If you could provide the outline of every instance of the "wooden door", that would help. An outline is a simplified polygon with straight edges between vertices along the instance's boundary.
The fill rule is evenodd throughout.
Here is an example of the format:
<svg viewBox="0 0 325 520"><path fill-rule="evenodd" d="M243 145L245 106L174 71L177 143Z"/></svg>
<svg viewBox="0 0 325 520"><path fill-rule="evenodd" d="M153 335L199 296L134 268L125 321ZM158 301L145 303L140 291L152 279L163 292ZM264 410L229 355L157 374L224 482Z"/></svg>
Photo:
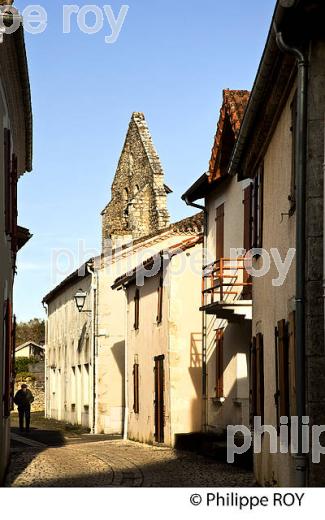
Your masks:
<svg viewBox="0 0 325 520"><path fill-rule="evenodd" d="M159 443L164 443L164 356L162 355L154 358L155 363L154 372L154 383L155 387L154 394L155 392L154 401L155 423L155 441Z"/></svg>
<svg viewBox="0 0 325 520"><path fill-rule="evenodd" d="M243 201L244 207L244 228L243 245L246 252L250 251L252 247L252 185L250 185L244 189L244 197ZM245 284L243 289L242 296L243 300L252 300L252 286L247 284L252 284L252 278L248 272L244 268L243 275L243 283Z"/></svg>

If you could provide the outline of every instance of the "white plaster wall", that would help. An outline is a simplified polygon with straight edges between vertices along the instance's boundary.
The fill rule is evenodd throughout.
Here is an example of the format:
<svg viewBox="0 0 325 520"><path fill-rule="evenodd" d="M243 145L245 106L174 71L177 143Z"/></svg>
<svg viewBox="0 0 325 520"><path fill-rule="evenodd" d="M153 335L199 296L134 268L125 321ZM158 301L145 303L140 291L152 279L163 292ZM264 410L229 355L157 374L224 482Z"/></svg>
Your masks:
<svg viewBox="0 0 325 520"><path fill-rule="evenodd" d="M249 382L248 377L251 334L251 320L246 320L238 325L207 315L207 426L209 430L214 431L226 428L228 424L249 424ZM249 184L249 180L238 182L236 178L229 178L205 199L208 213L207 248L207 264L216 260L216 209L224 203L224 254L226 258L234 257L231 253L232 248L241 250L243 246L244 234L244 216L243 191ZM224 328L224 343L223 347L224 355L224 402L220 402L216 398L216 332L217 328ZM210 296L206 296L206 304L210 304ZM243 273L239 272L239 281ZM232 296L227 299L231 303Z"/></svg>
<svg viewBox="0 0 325 520"><path fill-rule="evenodd" d="M46 352L46 413L47 417L63 420L75 424L82 424L87 427L92 428L92 412L93 408L92 389L92 326L91 315L85 312L79 313L75 304L74 296L79 288L88 293L85 303L84 310L92 310L91 274L80 279L51 301L48 306L48 314Z"/></svg>
<svg viewBox="0 0 325 520"><path fill-rule="evenodd" d="M111 290L114 280L142 263L141 262L172 244L177 243L192 236L184 233L180 234L167 233L131 246L115 254L113 258L108 256L98 272L98 383L98 408L97 429L99 433L122 433L124 424L125 389L124 380L125 364L126 308L126 303L123 291Z"/></svg>
<svg viewBox="0 0 325 520"><path fill-rule="evenodd" d="M281 217L281 213L287 213L289 206L288 197L290 193L291 179L291 156L292 138L290 129L291 125L291 111L290 107L296 86L294 87L280 117L264 158L264 212L263 247L269 252L271 248L277 248L283 260L290 247L295 247L295 215ZM264 336L265 409L265 423L269 425L276 425L276 411L274 397L276 381L275 370L275 359L274 330L279 320L288 318L289 313L294 309L295 281L295 259L282 287L276 287L272 286L272 280L277 278L277 271L273 261L269 273L262 277L253 279L253 336L260 331ZM263 441L263 456L256 456L255 467L258 480L262 484L276 481L279 486L288 481L289 475L292 470L292 461L291 456L269 453L269 436L265 435ZM262 259L256 263L256 267L261 267Z"/></svg>
<svg viewBox="0 0 325 520"><path fill-rule="evenodd" d="M5 300L12 297L12 282L13 284L10 244L5 233L5 194L4 163L4 155L3 144L0 147L0 257L1 261L0 278L0 289L1 307L3 310ZM3 417L3 405L0 408L0 483L2 478L8 461L9 453L9 419ZM0 391L2 396L4 392L4 337L3 320L1 320L0 331ZM0 121L2 129L8 126L8 120L6 104L0 80Z"/></svg>
<svg viewBox="0 0 325 520"><path fill-rule="evenodd" d="M202 417L202 315L200 311L200 302L202 263L202 245L198 245L172 258L170 266L169 338L170 389L171 417L171 438L173 443L175 439L175 434L201 431Z"/></svg>
<svg viewBox="0 0 325 520"><path fill-rule="evenodd" d="M164 441L166 445L174 446L175 434L199 431L201 427L201 315L199 309L200 299L202 249L201 245L174 257L165 273L162 321L159 325L156 321L158 300L157 293L160 275L145 279L144 287L140 287L140 319L139 330L134 330L134 305L135 283L127 289L128 314L127 324L128 334L128 393L129 399L128 438L142 442L154 443L154 356L164 355L165 383L165 418ZM139 414L135 414L133 408L133 363L139 362ZM197 267L193 273L190 265L191 260Z"/></svg>

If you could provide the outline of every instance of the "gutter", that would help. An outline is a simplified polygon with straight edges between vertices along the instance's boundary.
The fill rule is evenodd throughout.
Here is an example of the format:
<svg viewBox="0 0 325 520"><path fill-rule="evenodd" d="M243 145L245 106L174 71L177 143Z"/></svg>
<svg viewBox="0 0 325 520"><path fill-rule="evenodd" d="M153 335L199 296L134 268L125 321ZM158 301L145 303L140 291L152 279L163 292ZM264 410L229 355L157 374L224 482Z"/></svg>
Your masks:
<svg viewBox="0 0 325 520"><path fill-rule="evenodd" d="M306 204L306 180L307 134L307 99L308 77L308 61L303 52L297 48L288 46L284 41L282 33L278 32L274 23L274 30L276 34L276 41L279 49L296 57L298 72L297 107L297 122L295 162L296 182L296 300L296 401L298 421L298 452L295 465L298 487L305 487L307 478L306 472L307 468L307 458L303 451L303 418L306 414L305 379L305 249L306 235L305 226Z"/></svg>
<svg viewBox="0 0 325 520"><path fill-rule="evenodd" d="M207 431L208 419L208 412L207 377L207 354L206 356L207 348L206 342L207 322L207 317L205 312L202 312L202 428L205 433ZM204 214L203 242L202 261L202 275L203 277L203 272L207 263L207 243L208 221L208 214L206 206L200 205L190 201L186 193L182 198L188 206L202 210ZM206 278L204 277L204 284L206 283ZM203 290L206 288L204 285Z"/></svg>

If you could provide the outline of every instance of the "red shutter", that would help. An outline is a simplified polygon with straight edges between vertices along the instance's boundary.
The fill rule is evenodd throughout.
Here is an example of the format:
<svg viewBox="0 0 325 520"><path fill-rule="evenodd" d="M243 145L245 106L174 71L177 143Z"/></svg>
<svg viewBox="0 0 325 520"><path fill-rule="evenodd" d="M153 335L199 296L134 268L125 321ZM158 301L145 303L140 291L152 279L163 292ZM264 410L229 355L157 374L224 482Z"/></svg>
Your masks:
<svg viewBox="0 0 325 520"><path fill-rule="evenodd" d="M12 195L11 190L11 134L9 129L5 128L4 131L4 160L5 194L5 232L9 235L11 231L11 209L12 205L11 200Z"/></svg>
<svg viewBox="0 0 325 520"><path fill-rule="evenodd" d="M257 247L260 248L262 247L263 239L263 204L264 190L263 186L264 174L264 165L262 165L259 170L258 176L257 178L258 186L257 209L258 216L257 227Z"/></svg>
<svg viewBox="0 0 325 520"><path fill-rule="evenodd" d="M250 422L252 427L254 424L254 418L257 414L257 374L256 351L256 337L253 337L251 345L250 362Z"/></svg>
<svg viewBox="0 0 325 520"><path fill-rule="evenodd" d="M244 235L243 246L246 251L249 251L252 247L252 226L251 228L252 220L252 191L253 185L251 184L246 188L245 188L243 193L244 195L243 203L244 205Z"/></svg>
<svg viewBox="0 0 325 520"><path fill-rule="evenodd" d="M219 259L224 257L224 203L217 208L216 215L216 260L220 260Z"/></svg>
<svg viewBox="0 0 325 520"><path fill-rule="evenodd" d="M257 391L256 410L257 414L261 419L261 424L264 425L264 351L263 336L260 332L256 337L256 361L257 375L256 379Z"/></svg>
<svg viewBox="0 0 325 520"><path fill-rule="evenodd" d="M139 412L139 365L135 362L133 369L134 392L134 400L133 409L136 414L140 413Z"/></svg>
<svg viewBox="0 0 325 520"><path fill-rule="evenodd" d="M264 165L261 165L254 179L253 193L252 198L252 243L253 247L258 248L262 248L263 234L263 209L264 189L263 185L264 179Z"/></svg>
<svg viewBox="0 0 325 520"><path fill-rule="evenodd" d="M13 357L12 348L12 309L10 299L6 299L4 306L4 321L5 339L4 352L5 362L4 385L4 393L3 397L4 411L4 416L9 418L11 406L11 393L12 371L12 355Z"/></svg>
<svg viewBox="0 0 325 520"><path fill-rule="evenodd" d="M162 319L163 300L163 277L161 277L159 281L158 293L158 297L157 316L157 323L161 323Z"/></svg>
<svg viewBox="0 0 325 520"><path fill-rule="evenodd" d="M278 321L278 370L279 392L279 413L280 417L284 416L289 417L289 376L288 353L288 338L286 322L285 320Z"/></svg>
<svg viewBox="0 0 325 520"><path fill-rule="evenodd" d="M253 185L251 184L246 188L244 190L244 197L243 201L244 207L244 229L243 246L247 253L252 247L252 193ZM242 298L246 300L252 300L252 285L244 285L242 294ZM243 276L243 280L244 284L251 284L252 279L249 273L244 268Z"/></svg>
<svg viewBox="0 0 325 520"><path fill-rule="evenodd" d="M218 329L216 332L216 398L220 398L224 397L223 372L224 372L223 359L223 347L224 333L224 329Z"/></svg>
<svg viewBox="0 0 325 520"><path fill-rule="evenodd" d="M17 220L18 216L17 201L17 184L18 180L17 165L17 157L13 153L11 163L11 173L10 177L11 183L11 202L12 206L11 211L11 223L10 227L11 233L11 245L12 251L15 255L17 252Z"/></svg>
<svg viewBox="0 0 325 520"><path fill-rule="evenodd" d="M139 300L140 298L139 289L136 289L134 300L134 311L135 315L134 324L134 329L137 330L139 329Z"/></svg>

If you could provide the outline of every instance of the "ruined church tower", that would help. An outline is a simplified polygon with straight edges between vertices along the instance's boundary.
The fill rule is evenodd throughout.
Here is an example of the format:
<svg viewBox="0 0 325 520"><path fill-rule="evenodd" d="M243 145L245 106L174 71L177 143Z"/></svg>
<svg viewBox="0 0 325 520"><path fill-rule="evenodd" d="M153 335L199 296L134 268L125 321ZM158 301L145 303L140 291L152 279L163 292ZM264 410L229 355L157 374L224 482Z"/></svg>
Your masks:
<svg viewBox="0 0 325 520"><path fill-rule="evenodd" d="M111 188L111 200L102 212L102 231L103 247L106 239L111 239L113 243L117 240L127 240L140 238L155 233L169 225L169 214L167 208L167 194L171 191L164 183L164 172L158 155L156 151L143 113L136 112L132 115L122 152Z"/></svg>

